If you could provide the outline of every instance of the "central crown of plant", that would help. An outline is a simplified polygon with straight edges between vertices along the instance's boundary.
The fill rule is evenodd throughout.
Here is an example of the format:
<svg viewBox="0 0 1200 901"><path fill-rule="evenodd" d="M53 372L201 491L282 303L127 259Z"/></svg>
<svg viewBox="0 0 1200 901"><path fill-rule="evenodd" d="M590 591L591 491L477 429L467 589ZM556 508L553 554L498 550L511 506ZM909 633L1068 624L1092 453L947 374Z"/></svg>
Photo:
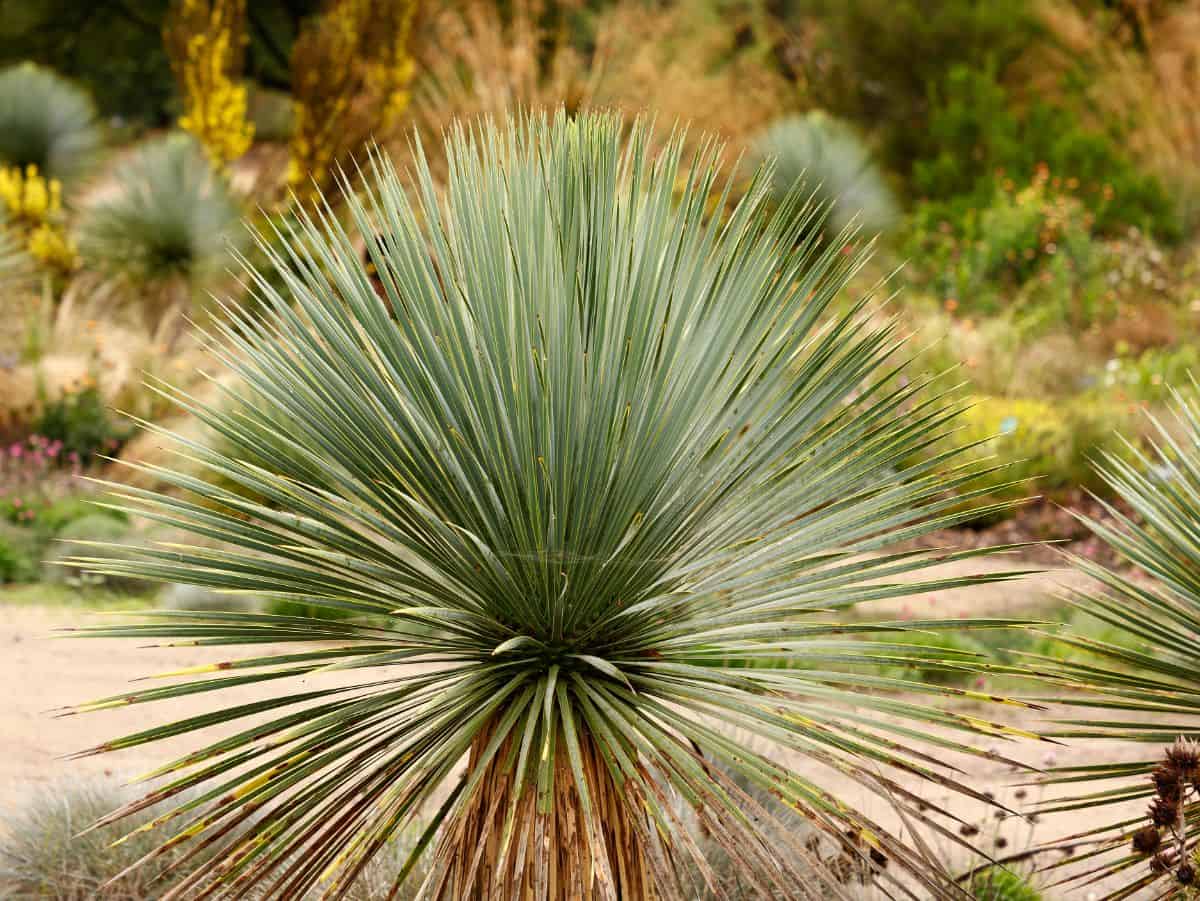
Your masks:
<svg viewBox="0 0 1200 901"><path fill-rule="evenodd" d="M138 560L82 561L95 569L312 602L353 615L348 619L166 611L91 634L167 638L200 645L272 644L269 654L206 668L223 671L73 708L82 711L261 682L281 686L273 696L107 743L105 751L271 711L272 715L161 769L170 780L124 814L166 797L181 798L175 814L156 821L166 840L224 852L175 887L173 898L261 884L271 897L297 897L318 883L337 896L398 835L417 840L396 882L444 898L690 897L724 891L720 861L735 861L743 883L794 898L830 892L817 858L868 878L891 879L897 864L932 893L940 884L917 848L820 787L820 767L835 769L953 837L893 774L902 772L968 793L922 746L970 751L927 725L1004 735L1004 728L888 695L890 690L953 691L880 674L879 664L968 667L971 655L906 643L904 630L997 625L964 619L846 624L834 611L933 585L901 576L935 562L928 552L873 553L888 544L955 521L970 474L934 453L956 410L895 378L893 324L874 324L858 302L839 314L832 303L863 260L811 227L820 215L797 191L769 211L765 172L735 204L717 178L713 148L683 162L682 135L654 156L647 127L610 116L558 117L457 131L447 139L448 184L436 187L418 147L413 196L385 158L373 157L364 192L345 201L359 244L328 208L264 248L280 272L272 281L249 270L255 303L233 308L214 327L221 357L243 386L218 405L182 400L221 436L220 448L186 446L191 471L156 471L174 495L117 489L130 509L204 537L206 545L148 548ZM281 654L279 642L320 643Z"/></svg>

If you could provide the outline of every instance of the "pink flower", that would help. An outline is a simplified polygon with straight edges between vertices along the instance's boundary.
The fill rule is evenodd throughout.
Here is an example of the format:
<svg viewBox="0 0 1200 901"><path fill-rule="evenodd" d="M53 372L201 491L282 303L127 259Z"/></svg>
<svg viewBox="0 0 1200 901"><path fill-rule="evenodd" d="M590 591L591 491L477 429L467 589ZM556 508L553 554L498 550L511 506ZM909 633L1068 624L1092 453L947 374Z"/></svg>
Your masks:
<svg viewBox="0 0 1200 901"><path fill-rule="evenodd" d="M23 505L22 499L18 497L14 497L11 503L14 508L19 508Z"/></svg>
<svg viewBox="0 0 1200 901"><path fill-rule="evenodd" d="M21 458L23 451L23 449L20 443L13 443L9 449L10 455L15 458Z"/></svg>

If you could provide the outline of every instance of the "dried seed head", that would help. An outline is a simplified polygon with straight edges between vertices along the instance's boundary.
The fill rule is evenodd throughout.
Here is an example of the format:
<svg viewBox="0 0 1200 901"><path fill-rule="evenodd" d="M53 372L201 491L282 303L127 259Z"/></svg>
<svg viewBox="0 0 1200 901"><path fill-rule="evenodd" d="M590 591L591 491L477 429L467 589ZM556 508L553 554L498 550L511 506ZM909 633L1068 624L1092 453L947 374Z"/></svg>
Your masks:
<svg viewBox="0 0 1200 901"><path fill-rule="evenodd" d="M1024 800L1027 796L1027 791L1023 788L1019 788L1014 793L1014 797L1018 800Z"/></svg>
<svg viewBox="0 0 1200 901"><path fill-rule="evenodd" d="M978 827L972 824L964 823L959 830L961 836L970 837L977 835L980 831Z"/></svg>
<svg viewBox="0 0 1200 901"><path fill-rule="evenodd" d="M1158 850L1161 840L1160 833L1155 826L1149 825L1140 829L1133 834L1132 845L1134 851L1141 854L1151 854Z"/></svg>
<svg viewBox="0 0 1200 901"><path fill-rule="evenodd" d="M855 875L855 867L853 859L843 853L828 862L829 871L835 880L842 884L848 884Z"/></svg>
<svg viewBox="0 0 1200 901"><path fill-rule="evenodd" d="M1184 862L1178 868L1175 873L1177 881L1183 885L1191 885L1195 880L1195 870L1193 866L1190 862Z"/></svg>
<svg viewBox="0 0 1200 901"><path fill-rule="evenodd" d="M1167 801L1158 797L1151 805L1148 812L1149 818L1155 826L1164 827L1173 825L1177 822L1179 809L1177 803Z"/></svg>
<svg viewBox="0 0 1200 901"><path fill-rule="evenodd" d="M1173 860L1171 856L1164 852L1160 852L1151 859L1150 866L1151 871L1156 874L1161 874L1166 872L1173 866Z"/></svg>
<svg viewBox="0 0 1200 901"><path fill-rule="evenodd" d="M1176 743L1167 749L1165 756L1167 766L1175 770L1181 779L1191 779L1200 774L1200 747L1194 742L1184 739L1178 739Z"/></svg>
<svg viewBox="0 0 1200 901"><path fill-rule="evenodd" d="M873 864L885 869L888 863L888 859L884 853L877 848L871 847L869 850L869 856Z"/></svg>
<svg viewBox="0 0 1200 901"><path fill-rule="evenodd" d="M1006 848L1008 844L1008 841L1005 837L1001 836L995 840L995 845L997 849L1002 849Z"/></svg>
<svg viewBox="0 0 1200 901"><path fill-rule="evenodd" d="M1179 775L1173 768L1160 764L1152 772L1151 777L1157 793L1163 800L1174 803L1181 800L1182 788Z"/></svg>

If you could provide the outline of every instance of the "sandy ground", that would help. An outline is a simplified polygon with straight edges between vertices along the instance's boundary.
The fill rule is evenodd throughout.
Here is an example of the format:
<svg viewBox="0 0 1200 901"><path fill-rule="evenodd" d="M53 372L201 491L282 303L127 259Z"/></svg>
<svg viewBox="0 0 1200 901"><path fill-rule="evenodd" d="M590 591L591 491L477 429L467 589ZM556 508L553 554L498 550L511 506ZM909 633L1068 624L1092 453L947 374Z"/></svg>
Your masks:
<svg viewBox="0 0 1200 901"><path fill-rule="evenodd" d="M193 736L78 761L63 760L62 756L122 734L210 709L212 698L187 698L59 719L48 712L53 708L127 691L133 678L238 657L227 649L140 649L134 641L53 638L54 629L101 615L57 608L5 606L0 593L0 680L6 700L0 706L0 803L9 810L47 786L89 778L118 781L147 770L196 746ZM875 615L943 615L1016 614L1045 603L1063 580L1063 574L1048 572L1016 585L1010 583L983 587L967 595L944 593L923 596L875 611ZM980 825L979 843L1004 854L1094 825L1095 814L1044 816L1033 826L1021 819L996 820L984 806L960 801L944 791L933 791L929 800L948 803L958 814ZM1039 789L1032 789L1018 802L1011 767L976 758L959 760L965 782L994 793L1000 801L1020 806L1037 799ZM1048 750L1058 764L1093 762L1123 750L1109 745L1052 748L1045 744L1022 742L995 746L999 751L1036 765L1049 762ZM835 775L824 773L821 781L833 790L863 793ZM1005 721L1036 730L1040 714L1023 712ZM887 802L862 796L860 804L871 813L887 817ZM322 684L353 681L354 673L322 673ZM238 702L258 697L271 688L238 690ZM997 710L975 705L964 709L995 719ZM1050 897L1086 897L1086 892L1071 892ZM997 838L1007 847L998 850ZM799 766L814 771L806 761Z"/></svg>

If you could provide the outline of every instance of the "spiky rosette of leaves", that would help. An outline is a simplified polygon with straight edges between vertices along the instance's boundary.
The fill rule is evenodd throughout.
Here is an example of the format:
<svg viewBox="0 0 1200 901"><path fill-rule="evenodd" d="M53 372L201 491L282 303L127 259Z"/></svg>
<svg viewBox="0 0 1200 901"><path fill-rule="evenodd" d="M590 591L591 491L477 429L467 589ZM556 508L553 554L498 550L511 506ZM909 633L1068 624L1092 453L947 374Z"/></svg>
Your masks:
<svg viewBox="0 0 1200 901"><path fill-rule="evenodd" d="M884 233L890 230L898 218L898 207L893 194L863 139L847 124L820 111L786 117L772 124L754 144L754 155L761 160L774 160L772 191L777 199L785 198L800 182L828 212L822 223L830 235L837 234L855 221L866 234Z"/></svg>
<svg viewBox="0 0 1200 901"><path fill-rule="evenodd" d="M1073 633L1058 635L1058 641L1074 650L1068 660L1039 656L1030 662L1040 675L1072 689L1062 702L1077 706L1079 718L1067 720L1057 735L1079 739L1114 739L1152 744L1145 755L1116 754L1110 762L1063 769L1049 781L1087 786L1046 805L1049 810L1126 805L1144 799L1142 816L1113 815L1099 826L1063 842L1083 849L1060 862L1071 870L1063 880L1077 889L1102 878L1119 887L1108 897L1131 897L1160 881L1152 896L1175 882L1200 842L1200 707L1200 410L1194 397L1176 391L1170 418L1150 417L1153 434L1144 448L1134 444L1098 454L1097 470L1121 505L1102 501L1104 520L1077 516L1119 555L1122 566L1111 569L1085 557L1069 555L1075 567L1093 578L1096 589L1072 592L1072 603L1109 626L1110 641ZM1151 858L1157 846L1149 837L1158 830L1162 851Z"/></svg>
<svg viewBox="0 0 1200 901"><path fill-rule="evenodd" d="M23 63L0 70L0 166L17 167L22 171L33 165L43 175L65 181L84 174L95 161L101 142L94 104L85 92L51 70L29 63Z"/></svg>
<svg viewBox="0 0 1200 901"><path fill-rule="evenodd" d="M198 143L189 135L177 133L145 142L114 168L112 190L103 192L82 211L77 232L80 251L87 262L117 286L134 290L139 296L168 294L178 300L211 288L233 262L228 245L242 243L241 211L224 179L216 172Z"/></svg>
<svg viewBox="0 0 1200 901"><path fill-rule="evenodd" d="M175 492L115 489L127 509L205 537L206 547L148 547L138 560L80 559L79 566L311 602L355 614L347 621L247 613L161 611L84 633L209 646L265 644L265 653L196 670L211 674L69 708L69 714L259 684L281 686L264 700L149 729L84 753L118 749L266 713L268 717L161 768L145 804L199 790L160 826L165 841L226 848L169 895L191 899L258 884L272 897L298 897L318 882L337 897L388 838L421 818L431 859L424 896L443 898L690 898L717 884L699 843L723 850L757 891L796 899L835 892L793 819L798 813L839 854L840 870L942 890L917 845L826 788L818 771L839 773L955 842L938 805L919 801L920 785L984 797L956 780L948 758L975 751L957 731L1007 738L1020 732L894 693L959 696L963 691L880 674L879 663L971 670L972 655L905 642L907 631L1000 626L995 620L850 621L836 614L869 601L1005 578L921 576L926 566L982 552L885 551L890 544L957 521L973 475L950 452L921 457L953 424L956 407L896 378L894 325L831 304L863 260L813 238L816 213L798 191L768 212L766 172L723 219L714 147L685 160L680 138L652 157L645 123L561 115L455 131L448 139L449 183L439 192L417 148L415 201L387 159L373 157L363 192L344 198L357 240L327 211L301 215L284 241L261 242L279 275L247 273L257 313L233 305L212 327L219 354L246 387L233 405L183 402L223 438L221 452L193 442L184 452L207 476L153 469Z"/></svg>

